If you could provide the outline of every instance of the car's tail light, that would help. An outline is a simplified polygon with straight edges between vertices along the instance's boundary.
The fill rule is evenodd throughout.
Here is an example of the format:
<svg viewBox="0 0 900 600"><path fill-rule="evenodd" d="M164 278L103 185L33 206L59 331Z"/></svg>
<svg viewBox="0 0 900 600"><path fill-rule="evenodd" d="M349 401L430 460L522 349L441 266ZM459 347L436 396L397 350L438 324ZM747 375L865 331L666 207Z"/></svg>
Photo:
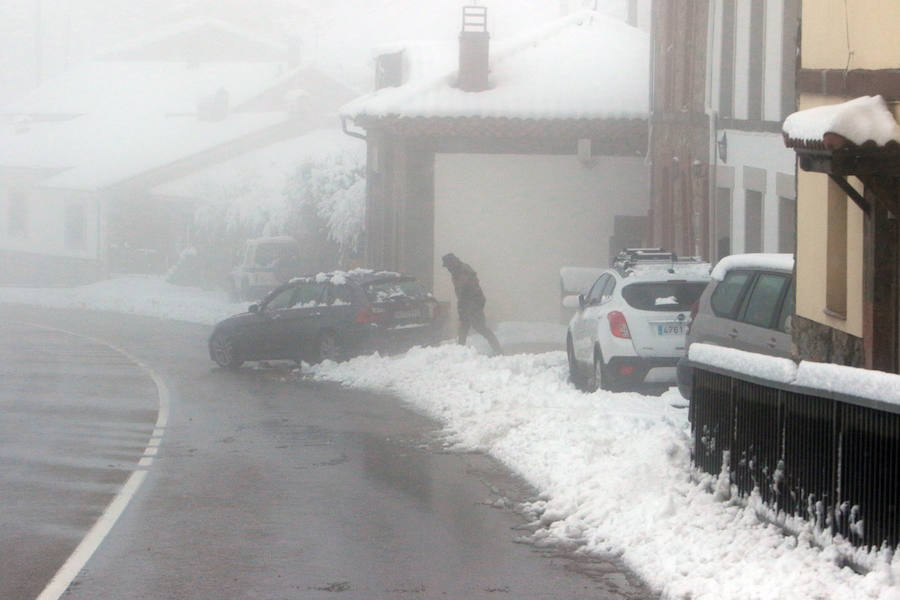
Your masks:
<svg viewBox="0 0 900 600"><path fill-rule="evenodd" d="M356 322L362 324L376 324L381 322L385 319L386 310L383 308L367 306L361 309L357 315Z"/></svg>
<svg viewBox="0 0 900 600"><path fill-rule="evenodd" d="M627 339L631 339L630 331L624 314L619 311L612 311L607 315L612 335L619 338Z"/></svg>

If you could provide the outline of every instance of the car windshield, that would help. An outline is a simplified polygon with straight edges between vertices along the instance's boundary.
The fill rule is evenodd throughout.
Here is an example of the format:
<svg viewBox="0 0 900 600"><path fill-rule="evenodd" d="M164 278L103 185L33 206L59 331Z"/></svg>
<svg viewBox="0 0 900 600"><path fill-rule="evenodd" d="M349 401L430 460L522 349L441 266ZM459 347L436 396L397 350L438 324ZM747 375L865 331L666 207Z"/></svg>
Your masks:
<svg viewBox="0 0 900 600"><path fill-rule="evenodd" d="M636 283L628 285L622 289L622 296L631 307L641 310L670 311L683 311L690 310L691 306L697 301L706 286L706 282L654 282L650 283Z"/></svg>
<svg viewBox="0 0 900 600"><path fill-rule="evenodd" d="M392 279L388 280L381 280L372 282L364 286L367 297L374 302L382 302L397 298L401 298L422 299L427 297L428 293L422 284L414 279Z"/></svg>

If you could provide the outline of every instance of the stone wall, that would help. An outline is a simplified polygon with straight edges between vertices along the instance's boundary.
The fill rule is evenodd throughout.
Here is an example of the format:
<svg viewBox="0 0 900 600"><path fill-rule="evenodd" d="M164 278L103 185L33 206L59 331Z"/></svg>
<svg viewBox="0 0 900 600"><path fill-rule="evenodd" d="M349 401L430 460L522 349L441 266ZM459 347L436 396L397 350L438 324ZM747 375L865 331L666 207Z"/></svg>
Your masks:
<svg viewBox="0 0 900 600"><path fill-rule="evenodd" d="M865 362L863 340L857 337L805 318L795 315L792 319L792 330L795 349L795 359L831 363L848 366L864 368Z"/></svg>

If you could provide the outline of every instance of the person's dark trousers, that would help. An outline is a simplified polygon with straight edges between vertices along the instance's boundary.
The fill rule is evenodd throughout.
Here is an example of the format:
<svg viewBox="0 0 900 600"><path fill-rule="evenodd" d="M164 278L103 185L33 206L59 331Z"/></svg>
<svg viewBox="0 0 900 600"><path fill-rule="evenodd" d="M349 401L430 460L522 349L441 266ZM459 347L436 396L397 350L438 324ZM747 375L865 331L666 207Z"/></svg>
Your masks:
<svg viewBox="0 0 900 600"><path fill-rule="evenodd" d="M486 339L490 345L495 355L503 355L503 350L496 336L487 326L484 314L481 310L472 314L460 315L458 335L458 341L460 345L465 345L469 329L472 328Z"/></svg>

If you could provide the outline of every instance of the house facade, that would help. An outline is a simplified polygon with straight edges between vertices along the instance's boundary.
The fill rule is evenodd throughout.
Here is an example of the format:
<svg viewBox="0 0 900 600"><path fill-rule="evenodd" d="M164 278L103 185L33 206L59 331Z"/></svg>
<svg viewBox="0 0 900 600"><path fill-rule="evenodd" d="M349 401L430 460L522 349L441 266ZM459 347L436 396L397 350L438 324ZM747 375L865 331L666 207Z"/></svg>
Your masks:
<svg viewBox="0 0 900 600"><path fill-rule="evenodd" d="M796 221L794 159L781 140L781 120L795 110L794 81L800 0L691 0L683 2L654 2L653 7L653 68L651 154L653 158L652 209L652 244L672 248L680 254L699 255L714 261L733 253L756 252L793 252Z"/></svg>
<svg viewBox="0 0 900 600"><path fill-rule="evenodd" d="M563 266L607 266L611 241L642 244L643 235L628 237L616 230L616 216L641 218L646 215L649 177L646 163L649 42L645 31L592 11L573 14L513 39L494 42L488 32L485 10L481 19L463 27L458 43L445 50L444 60L422 59L416 47L404 44L386 49L376 60L378 90L347 105L340 111L348 132L364 138L367 145L366 265L412 273L432 287L438 300L453 303L453 292L439 259L450 251L476 268L488 298L487 314L490 320L558 321L559 317L559 276Z"/></svg>
<svg viewBox="0 0 900 600"><path fill-rule="evenodd" d="M334 110L353 95L321 73L296 64L286 50L220 21L203 19L180 24L137 40L50 79L20 101L1 109L7 127L0 134L0 281L7 283L72 283L96 280L111 271L162 272L175 261L186 242L194 207L180 200L168 202L152 194L153 187L225 160L333 123Z"/></svg>
<svg viewBox="0 0 900 600"><path fill-rule="evenodd" d="M900 275L897 219L900 215L898 196L900 126L896 122L900 92L900 42L896 35L896 25L900 20L900 4L870 0L804 0L802 7L802 39L797 80L798 112L784 123L785 142L798 156L798 218L796 280L796 315L792 328L799 358L898 372L900 357L898 305L898 282Z"/></svg>

